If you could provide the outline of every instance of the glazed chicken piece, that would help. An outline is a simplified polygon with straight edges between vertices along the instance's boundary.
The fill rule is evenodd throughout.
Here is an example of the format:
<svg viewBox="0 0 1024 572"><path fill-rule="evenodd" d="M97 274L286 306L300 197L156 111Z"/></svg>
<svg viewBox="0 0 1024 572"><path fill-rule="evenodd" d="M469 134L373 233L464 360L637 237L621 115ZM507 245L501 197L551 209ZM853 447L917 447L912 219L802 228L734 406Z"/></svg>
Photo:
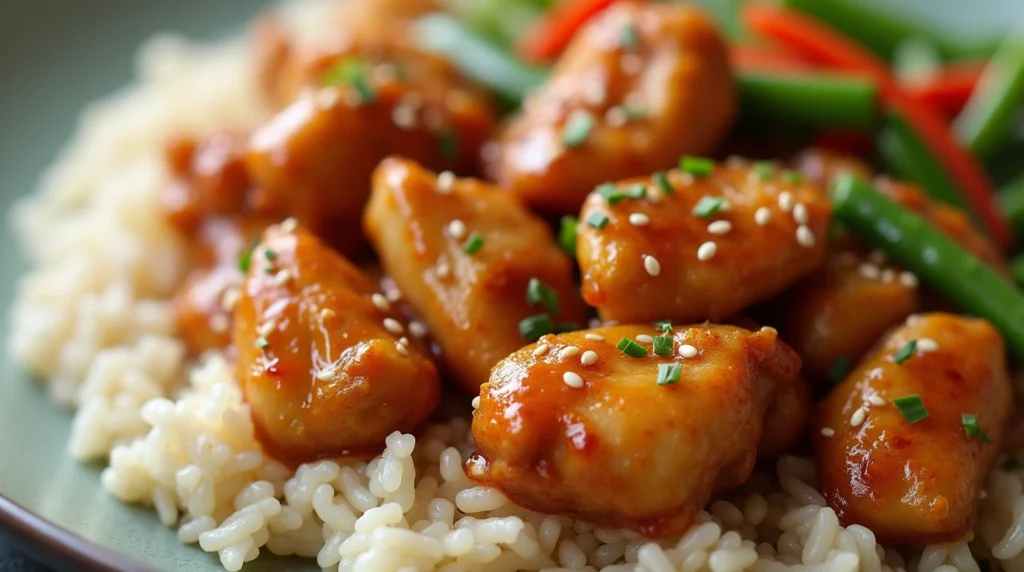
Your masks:
<svg viewBox="0 0 1024 572"><path fill-rule="evenodd" d="M484 95L469 84L444 60L383 38L375 42L350 43L314 57L303 73L304 86L294 101L252 134L245 162L256 187L250 201L256 210L293 217L347 255L357 255L365 245L358 223L369 195L371 174L379 161L392 153L408 157L434 169L468 173L474 172L479 147L494 127L495 118Z"/></svg>
<svg viewBox="0 0 1024 572"><path fill-rule="evenodd" d="M441 398L438 371L419 345L405 337L405 328L370 281L346 260L304 230L285 224L268 229L253 253L251 264L236 310L233 338L238 350L237 375L251 409L257 434L267 451L278 459L295 464L326 456L377 454L383 447L385 437L394 431L410 431L427 418Z"/></svg>
<svg viewBox="0 0 1024 572"><path fill-rule="evenodd" d="M584 326L587 314L573 282L571 260L558 248L547 225L512 198L475 179L456 179L449 173L439 177L412 162L400 159L387 159L375 171L373 194L365 216L365 229L382 262L383 267L425 322L444 355L447 367L467 392L475 395L495 364L528 342L519 328L522 320L533 317L550 325L572 323L573 329ZM532 279L540 282L532 289L553 294L553 301L545 305L529 299Z"/></svg>
<svg viewBox="0 0 1024 572"><path fill-rule="evenodd" d="M757 455L759 460L771 459L792 451L799 445L804 443L811 424L814 411L814 403L810 389L803 375L798 375L792 382L779 387L765 414L761 437L758 444Z"/></svg>
<svg viewBox="0 0 1024 572"><path fill-rule="evenodd" d="M598 308L603 319L624 322L723 320L750 305L772 297L816 268L823 261L831 207L823 195L810 185L797 182L778 172L763 175L749 164L735 161L721 165L706 164L709 174L696 175L673 170L661 182L655 177L639 178L603 186L589 196L580 215L577 252L583 276L583 299Z"/></svg>
<svg viewBox="0 0 1024 572"><path fill-rule="evenodd" d="M726 47L711 21L698 9L689 4L621 3L617 3L584 26L555 65L545 86L525 101L523 110L485 153L489 176L534 209L557 214L576 213L588 193L599 183L635 176L672 166L683 154L708 154L724 136L736 112L736 97Z"/></svg>
<svg viewBox="0 0 1024 572"><path fill-rule="evenodd" d="M996 330L984 320L939 313L911 316L903 326L893 332L831 394L821 406L815 441L819 471L819 488L844 525L861 524L871 529L880 543L923 545L959 540L970 530L987 470L999 449L1012 402L1003 342ZM928 416L915 422L904 416L893 400L917 395ZM966 415L973 415L984 434L975 435ZM915 340L914 352L906 345Z"/></svg>
<svg viewBox="0 0 1024 572"><path fill-rule="evenodd" d="M186 235L197 233L199 225L211 218L237 216L247 211L246 201L251 185L244 163L246 137L231 133L217 133L203 139L175 138L167 142L164 151L165 162L174 179L162 196L164 208L170 222Z"/></svg>
<svg viewBox="0 0 1024 572"><path fill-rule="evenodd" d="M800 359L768 327L754 333L734 326L712 325L677 327L672 333L671 354L657 356L646 337L661 334L650 325L610 327L549 336L509 356L494 368L489 382L482 387L480 403L473 417L472 431L478 450L466 463L467 474L476 482L497 488L520 505L540 512L564 515L611 527L626 527L652 538L684 532L711 496L743 482L753 469L765 411L776 393L795 381ZM634 358L615 347L621 339L636 340L648 353Z"/></svg>

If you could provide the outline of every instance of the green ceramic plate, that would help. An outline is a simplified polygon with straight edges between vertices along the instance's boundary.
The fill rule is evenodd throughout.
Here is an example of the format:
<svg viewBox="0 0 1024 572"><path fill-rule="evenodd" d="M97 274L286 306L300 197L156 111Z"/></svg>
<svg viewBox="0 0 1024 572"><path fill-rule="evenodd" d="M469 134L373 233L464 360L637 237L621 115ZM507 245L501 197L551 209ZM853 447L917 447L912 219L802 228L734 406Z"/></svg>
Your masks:
<svg viewBox="0 0 1024 572"><path fill-rule="evenodd" d="M175 30L203 39L234 31L265 4L265 0L178 0L163 2L139 2L135 0L34 0L0 2L0 212L6 213L13 199L32 190L38 175L71 132L77 112L83 104L109 92L129 80L133 51L146 36L160 30ZM102 491L99 481L100 466L75 464L64 455L71 415L53 405L4 352L0 358L0 486L0 526L25 536L42 549L39 554L59 564L109 569L220 570L216 557L179 544L173 531L161 526L151 512L115 502ZM974 31L1000 30L1023 14L1019 0L873 0L920 13L922 17L963 33L966 18ZM0 255L0 318L6 326L16 278L26 270L10 240ZM315 562L261 558L246 570L316 570Z"/></svg>

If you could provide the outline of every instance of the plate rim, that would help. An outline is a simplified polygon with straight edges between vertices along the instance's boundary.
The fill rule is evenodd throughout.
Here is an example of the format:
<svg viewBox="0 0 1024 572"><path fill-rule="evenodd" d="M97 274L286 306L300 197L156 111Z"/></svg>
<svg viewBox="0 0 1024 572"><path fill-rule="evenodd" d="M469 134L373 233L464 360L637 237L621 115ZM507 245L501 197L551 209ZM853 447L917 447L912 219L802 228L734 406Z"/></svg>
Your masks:
<svg viewBox="0 0 1024 572"><path fill-rule="evenodd" d="M45 553L49 553L58 558L97 572L156 572L156 569L144 564L133 558L90 541L79 535L35 513L0 493L0 525L8 530L12 535Z"/></svg>

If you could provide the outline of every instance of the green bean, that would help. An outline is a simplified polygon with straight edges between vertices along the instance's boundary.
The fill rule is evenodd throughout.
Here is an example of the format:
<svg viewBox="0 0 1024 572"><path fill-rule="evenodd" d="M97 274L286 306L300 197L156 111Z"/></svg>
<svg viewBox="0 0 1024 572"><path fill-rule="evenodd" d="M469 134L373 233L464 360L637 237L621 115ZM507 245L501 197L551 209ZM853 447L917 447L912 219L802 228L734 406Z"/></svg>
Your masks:
<svg viewBox="0 0 1024 572"><path fill-rule="evenodd" d="M997 196L1002 210L1019 235L1024 235L1024 174L1021 174L1001 188L1000 188Z"/></svg>
<svg viewBox="0 0 1024 572"><path fill-rule="evenodd" d="M541 83L546 75L544 70L528 67L464 27L458 20L444 14L431 14L419 19L414 32L417 42L425 49L442 54L465 74L493 90L509 103L518 102L532 89Z"/></svg>
<svg viewBox="0 0 1024 572"><path fill-rule="evenodd" d="M1024 285L1024 252L1015 256L1010 262L1010 271L1011 275L1018 284L1019 285Z"/></svg>
<svg viewBox="0 0 1024 572"><path fill-rule="evenodd" d="M980 157L990 155L1007 136L1011 117L1024 99L1024 20L1005 39L987 65L978 83L965 106L954 122L953 128L960 141Z"/></svg>
<svg viewBox="0 0 1024 572"><path fill-rule="evenodd" d="M767 119L818 127L854 127L865 128L873 126L877 117L877 93L873 82L847 75L827 74L777 73L742 71L737 73L736 80L741 101L741 108L746 116L756 119Z"/></svg>
<svg viewBox="0 0 1024 572"><path fill-rule="evenodd" d="M834 215L853 232L889 254L915 273L924 281L967 311L988 320L1001 331L1009 349L1017 359L1024 360L1024 296L1019 289L918 215L898 205L852 174L844 173L837 178L831 189Z"/></svg>
<svg viewBox="0 0 1024 572"><path fill-rule="evenodd" d="M944 169L918 137L897 114L888 114L884 126L877 136L877 148L883 162L889 172L899 178L917 183L931 196L936 199L964 210L970 212L956 186L947 176Z"/></svg>

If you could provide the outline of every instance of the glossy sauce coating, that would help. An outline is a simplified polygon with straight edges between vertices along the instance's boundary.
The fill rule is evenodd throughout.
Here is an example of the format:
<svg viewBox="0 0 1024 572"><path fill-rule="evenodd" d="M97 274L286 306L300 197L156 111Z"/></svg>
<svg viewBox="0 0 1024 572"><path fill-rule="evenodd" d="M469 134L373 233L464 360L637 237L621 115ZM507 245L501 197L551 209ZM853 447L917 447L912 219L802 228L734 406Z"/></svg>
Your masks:
<svg viewBox="0 0 1024 572"><path fill-rule="evenodd" d="M708 154L724 136L736 112L736 98L725 44L706 15L689 4L649 4L625 2L614 5L582 28L552 70L546 84L525 101L523 110L500 136L495 148L485 156L490 177L535 209L552 213L576 213L590 189L602 182L636 176L673 165L682 154ZM568 123L579 116L589 116L594 124L578 147L566 148L562 138Z"/></svg>
<svg viewBox="0 0 1024 572"><path fill-rule="evenodd" d="M632 358L615 348L619 339L660 333L650 325L609 327L548 336L539 341L549 349L542 353L533 344L509 356L494 368L490 381L481 388L481 402L473 417L472 430L478 450L466 463L467 474L476 482L498 488L518 504L541 512L560 514L611 527L625 527L655 538L685 531L714 492L724 491L744 481L753 469L765 411L778 389L794 382L800 361L769 327L755 333L733 326L706 325L675 328L673 355ZM658 364L674 364L681 365L680 381L671 385L657 385ZM680 344L691 344L698 353L689 359L679 356ZM582 387L572 387L563 380L566 373L580 375ZM594 351L598 359L591 366L581 363L583 352ZM587 339L586 334L603 336L603 341Z"/></svg>
<svg viewBox="0 0 1024 572"><path fill-rule="evenodd" d="M548 227L510 196L474 179L442 179L411 161L388 158L375 171L373 194L365 216L365 230L381 259L384 268L427 324L431 336L441 347L447 367L466 391L475 395L495 364L527 343L519 331L520 320L547 311L544 307L527 303L527 285L533 277L557 292L559 307L551 316L555 323L575 322L577 328L584 326L587 315L572 278L571 259L558 248ZM478 252L470 254L463 249L474 232L484 240ZM453 235L452 223L463 226Z"/></svg>
<svg viewBox="0 0 1024 572"><path fill-rule="evenodd" d="M409 432L426 419L440 400L440 385L436 369L416 342L402 342L404 328L395 312L382 310L371 299L377 288L352 265L301 228L292 231L276 226L268 229L253 256L235 316L233 335L238 351L237 373L264 449L280 460L297 464L324 456L371 455L382 450L385 437L393 431Z"/></svg>
<svg viewBox="0 0 1024 572"><path fill-rule="evenodd" d="M705 319L722 320L752 304L768 299L809 273L823 261L831 207L822 195L811 185L786 183L779 172L763 182L748 163L717 165L709 177L696 177L673 170L667 174L675 195L667 197L650 176L617 183L619 190L642 184L647 190L647 199L626 199L611 206L598 192L589 195L580 217L577 253L583 276L583 297L591 305L597 307L604 319L631 322L671 319L680 322ZM705 197L726 199L729 207L707 217L696 216L692 210ZM607 215L608 224L600 230L587 222L592 216ZM648 256L657 260L657 275L650 274ZM768 213L769 219L762 225L757 220L759 208ZM796 210L807 215L803 226L794 221ZM641 226L630 221L638 214L648 221ZM810 242L801 242L798 229L801 225ZM701 256L711 247L714 255L701 260ZM725 233L710 224L727 225Z"/></svg>
<svg viewBox="0 0 1024 572"><path fill-rule="evenodd" d="M986 473L1002 442L1003 429L1012 403L1003 343L995 329L985 320L938 313L911 316L904 325L891 333L830 395L821 406L815 442L818 461L820 490L844 525L861 524L871 529L880 543L922 545L959 540L970 530ZM891 399L918 393L929 414L927 418L910 425ZM966 435L961 414L976 414L980 426L991 438L992 444ZM918 340L918 350L898 366L893 356L911 340ZM858 425L854 416L859 407L867 411ZM871 405L872 398L884 400L884 405Z"/></svg>

